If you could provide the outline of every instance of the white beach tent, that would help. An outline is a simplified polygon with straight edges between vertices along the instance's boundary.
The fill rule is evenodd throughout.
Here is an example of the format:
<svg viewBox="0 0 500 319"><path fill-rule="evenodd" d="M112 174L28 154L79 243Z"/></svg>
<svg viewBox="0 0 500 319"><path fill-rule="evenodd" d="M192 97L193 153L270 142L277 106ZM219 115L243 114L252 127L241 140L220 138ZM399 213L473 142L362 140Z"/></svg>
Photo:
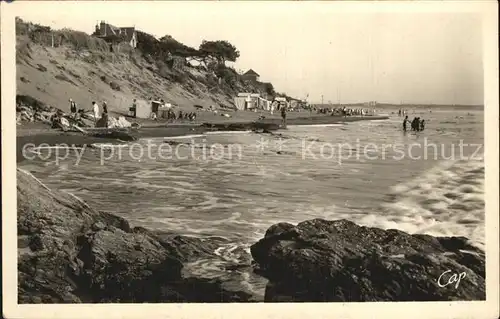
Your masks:
<svg viewBox="0 0 500 319"><path fill-rule="evenodd" d="M137 108L136 111L136 117L139 118L149 118L151 117L152 109L152 102L154 102L158 104L161 104L161 102L148 100L137 99L136 104ZM128 108L132 107L133 101L131 101L130 100Z"/></svg>
<svg viewBox="0 0 500 319"><path fill-rule="evenodd" d="M151 105L150 101L142 100L137 99L136 103L137 107L136 112L136 117L139 118L149 118L151 114ZM130 102L130 106L131 108L133 103L131 100Z"/></svg>
<svg viewBox="0 0 500 319"><path fill-rule="evenodd" d="M258 102L257 102L260 95L257 93L238 93L238 95L235 99L235 104L237 109L240 110L250 109L255 108Z"/></svg>
<svg viewBox="0 0 500 319"><path fill-rule="evenodd" d="M245 108L246 102L246 98L244 97L235 97L234 100L235 105L237 110L244 110Z"/></svg>

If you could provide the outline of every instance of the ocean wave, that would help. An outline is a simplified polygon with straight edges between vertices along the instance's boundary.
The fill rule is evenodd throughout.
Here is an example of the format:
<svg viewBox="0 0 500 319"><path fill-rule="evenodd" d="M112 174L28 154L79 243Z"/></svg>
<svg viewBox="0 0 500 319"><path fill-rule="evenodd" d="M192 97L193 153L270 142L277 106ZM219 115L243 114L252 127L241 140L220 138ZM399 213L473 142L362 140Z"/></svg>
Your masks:
<svg viewBox="0 0 500 319"><path fill-rule="evenodd" d="M394 186L391 192L392 201L383 205L385 209L384 215L390 214L392 218L390 226L396 228L412 232L424 233L443 236L460 235L467 237L475 244L480 247L484 247L484 216L485 212L484 195L484 163L480 161L456 161L442 163L414 179Z"/></svg>

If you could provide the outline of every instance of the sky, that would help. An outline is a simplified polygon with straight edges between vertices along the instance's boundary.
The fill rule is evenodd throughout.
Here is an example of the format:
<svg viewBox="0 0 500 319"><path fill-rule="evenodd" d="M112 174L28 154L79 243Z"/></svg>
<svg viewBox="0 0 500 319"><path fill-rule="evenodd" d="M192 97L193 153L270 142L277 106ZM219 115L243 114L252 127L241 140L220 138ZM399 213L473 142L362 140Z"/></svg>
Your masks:
<svg viewBox="0 0 500 319"><path fill-rule="evenodd" d="M251 68L260 74L261 81L273 83L276 90L298 98L309 96L308 101L314 103L349 103L371 101L394 103L439 104L483 104L482 22L480 14L469 12L447 12L380 10L366 3L354 8L337 3L285 2L190 2L186 3L162 1L134 2L124 1L96 1L68 2L21 1L10 3L22 19L57 28L68 28L93 33L97 21L104 20L116 26L131 26L159 37L168 34L189 46L198 47L202 40L228 40L240 51L240 57L234 65L236 69L244 71Z"/></svg>

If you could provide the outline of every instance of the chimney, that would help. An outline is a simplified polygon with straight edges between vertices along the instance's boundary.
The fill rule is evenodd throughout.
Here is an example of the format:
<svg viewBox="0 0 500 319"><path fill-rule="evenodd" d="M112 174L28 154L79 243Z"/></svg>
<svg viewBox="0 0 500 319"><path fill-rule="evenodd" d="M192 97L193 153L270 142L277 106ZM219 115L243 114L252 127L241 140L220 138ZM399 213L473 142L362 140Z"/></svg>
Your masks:
<svg viewBox="0 0 500 319"><path fill-rule="evenodd" d="M97 23L95 26L95 34L98 35L99 35L99 26Z"/></svg>
<svg viewBox="0 0 500 319"><path fill-rule="evenodd" d="M100 35L102 36L106 36L106 25L104 21L101 21L100 24Z"/></svg>

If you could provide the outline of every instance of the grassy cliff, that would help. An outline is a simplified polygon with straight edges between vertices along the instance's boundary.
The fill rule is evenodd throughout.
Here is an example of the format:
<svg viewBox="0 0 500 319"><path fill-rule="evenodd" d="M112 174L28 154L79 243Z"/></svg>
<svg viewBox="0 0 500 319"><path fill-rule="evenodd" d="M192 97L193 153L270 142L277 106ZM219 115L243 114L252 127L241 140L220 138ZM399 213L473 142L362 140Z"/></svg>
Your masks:
<svg viewBox="0 0 500 319"><path fill-rule="evenodd" d="M134 98L145 105L150 98L160 98L189 111L195 105L209 106L216 105L227 108L234 108L233 98L239 92L270 93L271 97L275 94L272 85L268 83L254 83L243 81L241 77L234 69L213 62L193 67L187 60L192 59L204 59L203 52L180 43L168 35L158 39L146 33L138 31L138 48L132 49L127 43L117 43L111 44L83 32L66 29L57 30L16 19L16 32L17 94L29 96L49 105L67 111L69 107L68 99L73 98L81 108L90 108L92 101L107 101L111 111L117 113L126 113Z"/></svg>

